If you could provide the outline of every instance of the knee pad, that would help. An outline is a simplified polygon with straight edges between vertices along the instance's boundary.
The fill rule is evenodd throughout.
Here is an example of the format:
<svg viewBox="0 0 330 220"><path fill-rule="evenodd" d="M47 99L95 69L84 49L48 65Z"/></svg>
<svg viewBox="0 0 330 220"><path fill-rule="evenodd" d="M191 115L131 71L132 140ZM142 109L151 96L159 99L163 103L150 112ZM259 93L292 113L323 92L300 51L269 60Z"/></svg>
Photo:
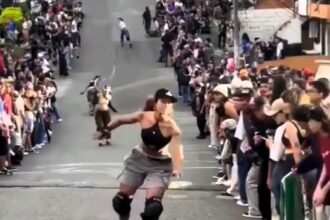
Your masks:
<svg viewBox="0 0 330 220"><path fill-rule="evenodd" d="M119 192L113 199L112 202L114 210L120 215L126 216L124 215L129 215L131 208L130 203L131 205L132 200L129 196L123 193Z"/></svg>
<svg viewBox="0 0 330 220"><path fill-rule="evenodd" d="M162 200L156 197L153 197L146 200L144 212L141 215L142 219L145 220L158 220L160 216L163 211L163 206L161 201Z"/></svg>

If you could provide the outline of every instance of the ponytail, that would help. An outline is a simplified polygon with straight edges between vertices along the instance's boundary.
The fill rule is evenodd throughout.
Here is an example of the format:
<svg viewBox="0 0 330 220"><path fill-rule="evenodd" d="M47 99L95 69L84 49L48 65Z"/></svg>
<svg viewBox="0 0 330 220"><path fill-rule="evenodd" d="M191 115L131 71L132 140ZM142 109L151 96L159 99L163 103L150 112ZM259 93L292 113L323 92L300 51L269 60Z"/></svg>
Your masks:
<svg viewBox="0 0 330 220"><path fill-rule="evenodd" d="M155 100L153 96L148 96L145 103L143 110L144 111L154 111L155 104Z"/></svg>

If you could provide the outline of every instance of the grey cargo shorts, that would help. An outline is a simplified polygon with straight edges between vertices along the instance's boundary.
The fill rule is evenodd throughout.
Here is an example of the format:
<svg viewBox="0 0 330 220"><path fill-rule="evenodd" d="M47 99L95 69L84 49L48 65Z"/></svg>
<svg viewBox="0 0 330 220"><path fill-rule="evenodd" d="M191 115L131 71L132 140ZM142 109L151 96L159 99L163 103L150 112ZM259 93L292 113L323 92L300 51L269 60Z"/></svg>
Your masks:
<svg viewBox="0 0 330 220"><path fill-rule="evenodd" d="M135 149L133 149L129 155L125 158L124 163L124 167L123 171L119 174L118 179L120 183L136 188L140 187L143 183L145 188L168 188L172 172L172 161L170 158L166 159L158 159L150 158L141 152Z"/></svg>

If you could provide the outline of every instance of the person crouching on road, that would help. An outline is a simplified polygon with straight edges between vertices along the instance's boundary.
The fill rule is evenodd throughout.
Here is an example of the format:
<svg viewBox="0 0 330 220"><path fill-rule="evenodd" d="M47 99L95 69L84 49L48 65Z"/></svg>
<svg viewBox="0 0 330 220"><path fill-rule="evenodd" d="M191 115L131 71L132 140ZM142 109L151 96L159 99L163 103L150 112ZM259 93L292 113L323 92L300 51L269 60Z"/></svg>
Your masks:
<svg viewBox="0 0 330 220"><path fill-rule="evenodd" d="M129 44L130 48L132 48L132 42L131 44L130 34L127 28L127 27L126 23L125 23L123 18L118 18L119 21L120 35L121 46L124 47L124 38L126 38L126 40Z"/></svg>
<svg viewBox="0 0 330 220"><path fill-rule="evenodd" d="M112 105L111 100L112 96L111 93L111 89L109 86L105 86L102 90L101 93L98 98L98 102L96 106L95 107L95 121L97 129L97 131L103 131L111 121L111 116L109 108L111 108L112 111L117 112L117 111ZM110 144L111 133L107 133L107 134L99 138L99 146L103 146L103 144L107 145L111 145ZM105 139L105 143L103 142Z"/></svg>

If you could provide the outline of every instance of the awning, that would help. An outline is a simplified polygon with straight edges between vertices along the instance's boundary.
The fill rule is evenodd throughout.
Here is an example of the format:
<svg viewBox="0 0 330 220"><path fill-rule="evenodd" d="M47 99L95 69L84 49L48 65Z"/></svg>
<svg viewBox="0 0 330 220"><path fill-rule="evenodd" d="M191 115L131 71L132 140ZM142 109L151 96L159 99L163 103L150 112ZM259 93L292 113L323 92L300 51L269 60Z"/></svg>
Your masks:
<svg viewBox="0 0 330 220"><path fill-rule="evenodd" d="M322 78L325 78L329 80L330 82L330 60L317 60L315 61L318 65L317 71L315 76L315 80Z"/></svg>

